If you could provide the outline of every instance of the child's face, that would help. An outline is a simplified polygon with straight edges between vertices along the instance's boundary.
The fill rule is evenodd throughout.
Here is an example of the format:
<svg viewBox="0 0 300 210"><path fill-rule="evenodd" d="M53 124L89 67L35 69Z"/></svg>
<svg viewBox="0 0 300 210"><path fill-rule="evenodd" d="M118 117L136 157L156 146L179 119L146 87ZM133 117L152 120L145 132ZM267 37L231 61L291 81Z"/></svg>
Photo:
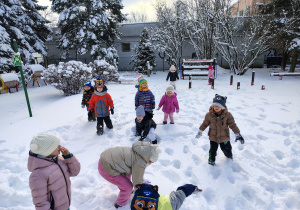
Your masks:
<svg viewBox="0 0 300 210"><path fill-rule="evenodd" d="M219 112L223 109L218 106L213 106L213 109L216 111L214 112Z"/></svg>
<svg viewBox="0 0 300 210"><path fill-rule="evenodd" d="M87 91L91 89L89 86L84 86L84 90Z"/></svg>
<svg viewBox="0 0 300 210"><path fill-rule="evenodd" d="M103 91L103 87L102 86L98 86L97 89L98 92L102 92Z"/></svg>
<svg viewBox="0 0 300 210"><path fill-rule="evenodd" d="M144 117L142 116L137 116L138 121L142 121Z"/></svg>
<svg viewBox="0 0 300 210"><path fill-rule="evenodd" d="M61 146L60 145L49 155L50 157L54 156L58 156L60 154L60 150L59 150Z"/></svg>
<svg viewBox="0 0 300 210"><path fill-rule="evenodd" d="M147 83L142 83L141 87L143 88L143 89L147 87Z"/></svg>
<svg viewBox="0 0 300 210"><path fill-rule="evenodd" d="M173 93L172 91L168 91L167 94L168 97L170 97L174 94Z"/></svg>

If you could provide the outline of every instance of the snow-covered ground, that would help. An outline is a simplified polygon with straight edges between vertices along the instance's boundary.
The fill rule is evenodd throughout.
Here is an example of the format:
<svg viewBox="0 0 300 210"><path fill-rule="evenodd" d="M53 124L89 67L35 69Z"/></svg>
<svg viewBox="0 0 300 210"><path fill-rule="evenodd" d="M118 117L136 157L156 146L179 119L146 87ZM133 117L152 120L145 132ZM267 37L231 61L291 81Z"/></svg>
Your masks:
<svg viewBox="0 0 300 210"><path fill-rule="evenodd" d="M214 90L207 83L207 78L193 80L192 89L188 89L188 79L179 81L176 86L180 108L179 114L175 114L175 125L162 125L163 112L155 110L154 120L159 124L156 131L161 140L159 144L163 151L158 161L147 168L144 178L159 186L159 192L165 196L182 184L192 183L202 188L204 192L187 197L181 209L185 210L200 209L213 210L254 209L268 210L300 209L300 93L299 85L300 77L283 77L283 81L276 77L269 76L273 69L256 69L255 85L251 86L251 69L243 76L234 76L234 84L230 86L230 73L220 68ZM59 136L62 140L62 145L68 148L80 161L82 168L80 174L72 179L72 201L71 210L93 209L98 210L114 209L113 205L119 190L100 176L97 169L99 154L106 149L117 146L131 146L133 142L131 130L135 119L134 99L136 91L134 85L123 85L110 82L107 86L115 104L115 113L111 118L114 126L113 130L104 129L104 136L96 136L96 123L87 121L87 111L81 108L81 94L67 97L50 85L46 86L40 81L41 87L28 87L33 117L29 117L23 90L16 93L0 94L0 209L19 210L34 209L28 184L27 160L30 141L35 134L43 132ZM219 148L215 166L207 165L209 142L206 129L201 139L194 139L199 127L216 93L227 96L227 105L241 131L245 141L244 145L234 141L234 135L231 131L234 160L227 159ZM149 86L156 98L156 107L169 83L165 82L167 71L147 77ZM235 87L238 80L241 84L240 91ZM128 203L123 209L128 210L130 205ZM266 90L260 89L264 82Z"/></svg>

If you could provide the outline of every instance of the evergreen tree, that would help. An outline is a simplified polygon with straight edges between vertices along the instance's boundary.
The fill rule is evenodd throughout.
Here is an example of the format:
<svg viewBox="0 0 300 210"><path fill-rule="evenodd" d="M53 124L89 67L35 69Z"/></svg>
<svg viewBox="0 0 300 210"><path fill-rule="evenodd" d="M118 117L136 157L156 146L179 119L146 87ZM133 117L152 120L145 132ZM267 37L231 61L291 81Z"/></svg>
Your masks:
<svg viewBox="0 0 300 210"><path fill-rule="evenodd" d="M52 10L60 14L58 25L60 26L61 36L59 42L59 47L64 50L66 57L69 53L69 50L73 49L77 51L77 53L84 54L90 51L91 54L94 59L101 59L106 57L108 51L106 49L112 46L116 38L119 38L118 24L125 20L125 16L120 12L123 7L121 0L67 0L69 1L61 0L52 0Z"/></svg>
<svg viewBox="0 0 300 210"><path fill-rule="evenodd" d="M1 33L0 42L0 68L5 70L10 71L13 67L12 53L14 52L13 47L13 38L17 41L19 51L23 62L28 63L32 61L33 57L31 53L36 52L46 55L47 53L46 49L45 42L49 35L52 31L49 27L45 25L48 21L40 15L39 11L47 9L47 7L38 5L36 0L2 0L0 3L0 29Z"/></svg>
<svg viewBox="0 0 300 210"><path fill-rule="evenodd" d="M152 68L154 68L156 66L155 61L155 55L154 48L150 40L150 38L149 33L147 28L144 28L141 33L140 38L141 36L141 41L140 39L139 44L134 50L136 54L132 56L130 64L133 63L133 69L138 72L146 74L147 70L147 62L148 60L151 67Z"/></svg>

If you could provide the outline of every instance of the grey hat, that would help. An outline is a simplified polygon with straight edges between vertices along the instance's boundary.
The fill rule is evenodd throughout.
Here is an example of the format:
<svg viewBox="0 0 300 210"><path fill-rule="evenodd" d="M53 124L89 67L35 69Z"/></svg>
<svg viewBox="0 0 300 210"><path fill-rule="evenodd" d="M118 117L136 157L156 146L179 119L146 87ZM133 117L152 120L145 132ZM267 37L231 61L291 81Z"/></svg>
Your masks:
<svg viewBox="0 0 300 210"><path fill-rule="evenodd" d="M30 150L34 153L43 156L47 157L48 156L60 145L60 138L59 140L56 136L48 134L39 134L35 136L34 136L30 144Z"/></svg>
<svg viewBox="0 0 300 210"><path fill-rule="evenodd" d="M223 96L216 94L213 100L213 102L211 106L217 106L224 110L226 106L226 101L227 97L225 96Z"/></svg>
<svg viewBox="0 0 300 210"><path fill-rule="evenodd" d="M171 85L166 88L166 93L170 91L170 92L174 93L174 87Z"/></svg>
<svg viewBox="0 0 300 210"><path fill-rule="evenodd" d="M141 105L137 107L136 112L136 116L139 116L144 117L145 115L144 107Z"/></svg>

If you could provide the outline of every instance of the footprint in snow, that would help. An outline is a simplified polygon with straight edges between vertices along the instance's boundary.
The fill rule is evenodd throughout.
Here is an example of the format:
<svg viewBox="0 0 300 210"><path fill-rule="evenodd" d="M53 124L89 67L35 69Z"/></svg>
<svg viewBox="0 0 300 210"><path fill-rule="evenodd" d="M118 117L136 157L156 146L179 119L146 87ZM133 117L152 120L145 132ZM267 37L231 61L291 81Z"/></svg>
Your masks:
<svg viewBox="0 0 300 210"><path fill-rule="evenodd" d="M4 143L5 142L7 141L5 140L0 140L0 144Z"/></svg>
<svg viewBox="0 0 300 210"><path fill-rule="evenodd" d="M265 136L258 134L257 137L258 139L262 140L266 140L269 139Z"/></svg>
<svg viewBox="0 0 300 210"><path fill-rule="evenodd" d="M179 169L181 168L181 161L177 160L174 160L173 163L174 168Z"/></svg>
<svg viewBox="0 0 300 210"><path fill-rule="evenodd" d="M186 145L183 147L183 152L186 154L190 153L189 147Z"/></svg>
<svg viewBox="0 0 300 210"><path fill-rule="evenodd" d="M218 168L216 167L218 166L213 166L209 165L210 169L210 172L212 176L214 179L218 179L221 174L221 170Z"/></svg>
<svg viewBox="0 0 300 210"><path fill-rule="evenodd" d="M162 174L171 181L174 182L178 183L178 182L180 179L180 177L175 171L171 170L165 170L161 172L163 173Z"/></svg>
<svg viewBox="0 0 300 210"><path fill-rule="evenodd" d="M284 142L286 146L288 146L292 144L292 141L290 139L286 139Z"/></svg>
<svg viewBox="0 0 300 210"><path fill-rule="evenodd" d="M280 151L276 150L278 151L273 151L274 156L275 155L278 160L282 160L284 157L284 153Z"/></svg>
<svg viewBox="0 0 300 210"><path fill-rule="evenodd" d="M165 167L167 167L173 164L172 163L170 160L163 159L159 159L160 164Z"/></svg>
<svg viewBox="0 0 300 210"><path fill-rule="evenodd" d="M215 191L211 188L209 188L205 189L202 193L203 197L206 199L207 203L211 203L215 204L215 195L216 195Z"/></svg>
<svg viewBox="0 0 300 210"><path fill-rule="evenodd" d="M190 166L186 169L185 174L187 177L192 177L192 167Z"/></svg>
<svg viewBox="0 0 300 210"><path fill-rule="evenodd" d="M193 153L192 157L195 164L195 165L199 166L201 161L199 157L194 154Z"/></svg>
<svg viewBox="0 0 300 210"><path fill-rule="evenodd" d="M166 148L165 151L168 155L172 156L174 153L174 151L170 148Z"/></svg>
<svg viewBox="0 0 300 210"><path fill-rule="evenodd" d="M292 159L291 161L287 163L287 166L291 168L295 168L293 169L299 168L300 163L299 162L297 159Z"/></svg>

